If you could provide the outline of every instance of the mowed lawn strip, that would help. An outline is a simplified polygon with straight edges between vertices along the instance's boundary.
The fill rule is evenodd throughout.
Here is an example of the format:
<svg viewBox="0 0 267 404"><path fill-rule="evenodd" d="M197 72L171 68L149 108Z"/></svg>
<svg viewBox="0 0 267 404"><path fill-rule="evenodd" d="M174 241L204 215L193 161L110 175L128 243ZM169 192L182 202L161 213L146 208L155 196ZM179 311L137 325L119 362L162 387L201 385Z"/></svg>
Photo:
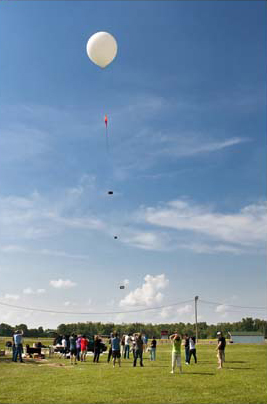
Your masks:
<svg viewBox="0 0 267 404"><path fill-rule="evenodd" d="M183 374L170 374L171 366L171 346L167 344L158 344L156 362L150 362L148 353L144 354L144 368L132 366L132 360L122 360L122 368L116 366L114 370L111 363L107 364L107 354L101 355L99 364L92 363L92 356L87 358L87 362L74 366L69 364L69 360L55 357L44 361L26 360L26 364L14 363L9 358L1 357L0 362L0 403L60 403L161 403L233 403L240 404L244 403L267 404L267 345L226 345L226 361L224 370L217 370L215 344L209 344L197 345L198 362L195 366L194 361L187 367L184 363L184 353L182 349Z"/></svg>

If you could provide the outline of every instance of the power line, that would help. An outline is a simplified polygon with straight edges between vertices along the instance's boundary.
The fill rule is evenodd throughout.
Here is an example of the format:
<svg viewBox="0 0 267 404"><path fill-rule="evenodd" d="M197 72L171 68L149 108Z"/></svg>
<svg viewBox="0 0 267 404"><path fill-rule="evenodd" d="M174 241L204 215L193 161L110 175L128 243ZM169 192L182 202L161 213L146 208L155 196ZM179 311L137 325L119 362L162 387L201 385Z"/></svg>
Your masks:
<svg viewBox="0 0 267 404"><path fill-rule="evenodd" d="M0 305L3 306L21 310L25 310L38 312L53 313L57 314L78 315L100 315L119 314L123 314L141 312L157 310L170 307L178 306L182 304L191 303L195 300L193 299L189 299L187 300L173 303L159 306L149 307L141 309L137 309L124 311L116 311L94 312L78 312L62 311L49 309L39 308L28 307L15 305L3 302L0 301ZM266 310L266 307L244 306L235 305L224 303L207 301L205 300L199 299L199 302L209 305L224 306L242 309L261 310ZM235 312L241 312L240 310Z"/></svg>
<svg viewBox="0 0 267 404"><path fill-rule="evenodd" d="M80 315L98 315L117 314L121 314L132 313L148 311L157 310L164 308L181 305L182 304L188 303L193 301L193 299L183 301L170 304L166 305L159 306L133 310L123 311L118 311L96 312L71 312L52 310L40 308L36 308L21 306L14 305L6 303L0 301L0 305L13 308L22 310L26 310L40 312L52 313L59 314Z"/></svg>
<svg viewBox="0 0 267 404"><path fill-rule="evenodd" d="M234 305L226 303L215 302L207 301L200 299L199 300L200 302L206 304L219 306L217 305L223 305L229 307L239 308L244 309L264 310L266 310L266 307L252 306L244 306Z"/></svg>

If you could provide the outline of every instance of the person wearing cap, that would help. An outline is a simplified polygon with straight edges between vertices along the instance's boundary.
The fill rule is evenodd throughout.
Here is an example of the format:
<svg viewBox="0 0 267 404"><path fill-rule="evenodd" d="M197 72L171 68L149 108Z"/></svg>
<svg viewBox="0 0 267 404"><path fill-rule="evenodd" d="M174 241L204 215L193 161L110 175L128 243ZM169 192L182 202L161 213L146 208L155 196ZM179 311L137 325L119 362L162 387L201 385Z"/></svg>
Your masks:
<svg viewBox="0 0 267 404"><path fill-rule="evenodd" d="M223 332L217 332L218 340L218 344L216 349L217 351L218 365L219 363L218 369L222 369L223 368L223 364L225 361L225 352L226 341L222 333Z"/></svg>

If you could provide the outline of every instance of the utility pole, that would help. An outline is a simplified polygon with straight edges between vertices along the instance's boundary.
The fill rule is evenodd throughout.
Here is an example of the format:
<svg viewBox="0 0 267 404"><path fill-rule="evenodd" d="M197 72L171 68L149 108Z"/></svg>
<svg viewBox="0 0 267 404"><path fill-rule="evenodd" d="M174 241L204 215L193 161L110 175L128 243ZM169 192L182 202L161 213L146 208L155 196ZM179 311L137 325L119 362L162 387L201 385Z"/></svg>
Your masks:
<svg viewBox="0 0 267 404"><path fill-rule="evenodd" d="M197 296L195 296L195 322L196 338L196 343L198 340L198 330L197 315L197 302L199 297Z"/></svg>

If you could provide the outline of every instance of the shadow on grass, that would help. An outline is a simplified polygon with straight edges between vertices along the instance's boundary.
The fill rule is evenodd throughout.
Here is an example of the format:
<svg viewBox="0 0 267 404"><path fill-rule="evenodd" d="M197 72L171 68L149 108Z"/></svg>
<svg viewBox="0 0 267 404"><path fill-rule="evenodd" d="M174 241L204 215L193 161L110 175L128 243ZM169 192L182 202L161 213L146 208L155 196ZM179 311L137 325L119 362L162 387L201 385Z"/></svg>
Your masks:
<svg viewBox="0 0 267 404"><path fill-rule="evenodd" d="M46 363L46 362L30 360L25 360L21 363L20 361L15 362L10 358L4 358L6 359L2 359L1 358L0 363L8 363L13 364L20 365L22 366L31 364L36 365L40 364L41 363Z"/></svg>
<svg viewBox="0 0 267 404"><path fill-rule="evenodd" d="M233 370L251 370L256 368L248 367L227 367L229 368L225 367L224 368L224 369Z"/></svg>
<svg viewBox="0 0 267 404"><path fill-rule="evenodd" d="M187 373L183 373L187 375L193 375L191 374L197 375L201 375L206 376L206 375L210 376L213 375L214 377L215 373L207 372L185 372Z"/></svg>

